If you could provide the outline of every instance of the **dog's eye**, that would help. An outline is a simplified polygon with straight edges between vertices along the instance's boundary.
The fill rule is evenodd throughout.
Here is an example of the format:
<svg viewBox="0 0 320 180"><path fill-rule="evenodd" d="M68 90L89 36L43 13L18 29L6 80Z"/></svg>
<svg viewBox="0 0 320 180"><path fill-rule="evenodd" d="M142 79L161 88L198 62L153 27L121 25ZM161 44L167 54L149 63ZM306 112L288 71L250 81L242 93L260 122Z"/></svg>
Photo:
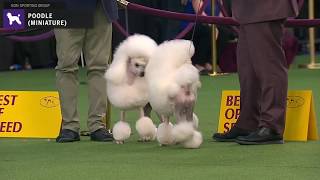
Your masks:
<svg viewBox="0 0 320 180"><path fill-rule="evenodd" d="M135 63L135 67L139 67L140 65L137 63Z"/></svg>

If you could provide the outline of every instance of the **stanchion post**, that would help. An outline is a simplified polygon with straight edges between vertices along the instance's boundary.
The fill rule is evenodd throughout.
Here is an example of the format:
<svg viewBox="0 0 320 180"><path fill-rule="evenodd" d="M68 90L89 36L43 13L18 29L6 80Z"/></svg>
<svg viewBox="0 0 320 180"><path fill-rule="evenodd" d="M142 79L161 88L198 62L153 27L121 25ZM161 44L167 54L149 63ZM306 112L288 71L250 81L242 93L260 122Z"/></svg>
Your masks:
<svg viewBox="0 0 320 180"><path fill-rule="evenodd" d="M313 69L320 69L320 64L318 63L316 63L316 56L315 39L315 29L314 27L310 27L309 30L309 49L310 59L310 63L305 65L300 65L298 66L302 68ZM313 19L315 18L314 16L315 12L314 0L309 0L308 3L308 13L309 19Z"/></svg>
<svg viewBox="0 0 320 180"><path fill-rule="evenodd" d="M217 42L216 35L217 31L215 23L214 25L213 23L211 27L212 43L212 66L213 70L212 74L209 75L214 76L217 74ZM212 16L216 15L215 14L215 0L211 0L211 6Z"/></svg>
<svg viewBox="0 0 320 180"><path fill-rule="evenodd" d="M106 128L108 130L112 129L111 128L111 105L108 99L107 101L107 107L105 120Z"/></svg>
<svg viewBox="0 0 320 180"><path fill-rule="evenodd" d="M106 111L105 120L106 129L109 130L111 129L111 104L109 100L107 98L107 107ZM112 53L111 53L110 53L109 59L108 62L108 66L111 64L112 60ZM109 51L112 52L112 47L109 49L111 50Z"/></svg>
<svg viewBox="0 0 320 180"><path fill-rule="evenodd" d="M212 66L213 70L212 74L209 75L212 76L226 75L228 73L218 73L217 58L218 60L217 53L217 37L216 39L217 32L217 28L215 24L212 24L211 28L212 42ZM212 16L215 16L215 14L216 0L211 0L211 6Z"/></svg>

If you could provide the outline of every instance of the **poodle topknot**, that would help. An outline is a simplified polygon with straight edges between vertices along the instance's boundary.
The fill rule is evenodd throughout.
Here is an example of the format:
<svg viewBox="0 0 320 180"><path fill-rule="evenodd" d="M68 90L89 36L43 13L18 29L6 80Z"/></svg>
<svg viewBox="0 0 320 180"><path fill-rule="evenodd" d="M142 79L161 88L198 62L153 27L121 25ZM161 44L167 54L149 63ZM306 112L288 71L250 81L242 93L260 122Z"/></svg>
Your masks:
<svg viewBox="0 0 320 180"><path fill-rule="evenodd" d="M127 78L126 71L125 71L128 59L129 58L138 58L146 63L150 58L157 46L156 42L149 37L144 35L136 34L131 36L130 36L124 41L119 45L115 52L113 57L113 61L108 70L106 74L106 76L107 80L113 82L111 83L120 84L126 82Z"/></svg>
<svg viewBox="0 0 320 180"><path fill-rule="evenodd" d="M145 68L150 58L157 46L156 42L147 36L143 35L136 34L129 37L119 45L114 54L113 61L107 71L105 75L107 82L107 94L108 98L112 104L118 108L125 110L137 108L146 105L148 101L148 90L146 81L144 75Z"/></svg>

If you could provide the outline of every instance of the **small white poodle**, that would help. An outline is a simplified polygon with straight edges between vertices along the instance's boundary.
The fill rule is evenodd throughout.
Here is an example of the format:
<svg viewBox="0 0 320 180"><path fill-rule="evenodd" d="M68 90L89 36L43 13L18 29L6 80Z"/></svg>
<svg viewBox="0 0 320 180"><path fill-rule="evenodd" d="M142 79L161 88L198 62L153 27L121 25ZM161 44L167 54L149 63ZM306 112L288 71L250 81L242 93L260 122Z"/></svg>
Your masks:
<svg viewBox="0 0 320 180"><path fill-rule="evenodd" d="M113 126L113 135L117 144L121 144L130 137L131 129L125 118L125 111L129 110L138 109L140 110L140 118L136 123L136 130L138 131L141 141L149 141L155 139L156 133L156 127L150 118L144 116L143 108L148 102L149 95L147 83L145 77L145 69L152 54L157 47L156 42L147 36L135 34L129 37L119 45L115 52L112 62L105 75L107 82L107 96L112 105L120 109L121 111L120 120Z"/></svg>
<svg viewBox="0 0 320 180"><path fill-rule="evenodd" d="M149 100L152 107L160 116L162 122L158 128L157 138L160 144L161 145L165 145L179 143L188 148L198 148L202 142L202 134L196 130L198 125L198 118L193 112L197 97L197 91L201 84L199 78L199 71L191 64L191 58L194 53L194 46L192 42L187 40L172 40L160 44L152 56L146 68L146 77L149 88ZM177 123L175 126L170 125L170 116L175 116Z"/></svg>

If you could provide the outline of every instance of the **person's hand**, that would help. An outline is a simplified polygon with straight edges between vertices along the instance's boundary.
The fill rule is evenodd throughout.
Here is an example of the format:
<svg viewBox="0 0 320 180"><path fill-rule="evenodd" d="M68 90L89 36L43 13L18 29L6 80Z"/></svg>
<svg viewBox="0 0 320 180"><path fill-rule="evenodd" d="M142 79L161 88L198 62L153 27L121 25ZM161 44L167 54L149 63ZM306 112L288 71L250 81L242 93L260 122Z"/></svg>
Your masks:
<svg viewBox="0 0 320 180"><path fill-rule="evenodd" d="M188 0L181 0L181 5L185 5L183 6L187 5Z"/></svg>

